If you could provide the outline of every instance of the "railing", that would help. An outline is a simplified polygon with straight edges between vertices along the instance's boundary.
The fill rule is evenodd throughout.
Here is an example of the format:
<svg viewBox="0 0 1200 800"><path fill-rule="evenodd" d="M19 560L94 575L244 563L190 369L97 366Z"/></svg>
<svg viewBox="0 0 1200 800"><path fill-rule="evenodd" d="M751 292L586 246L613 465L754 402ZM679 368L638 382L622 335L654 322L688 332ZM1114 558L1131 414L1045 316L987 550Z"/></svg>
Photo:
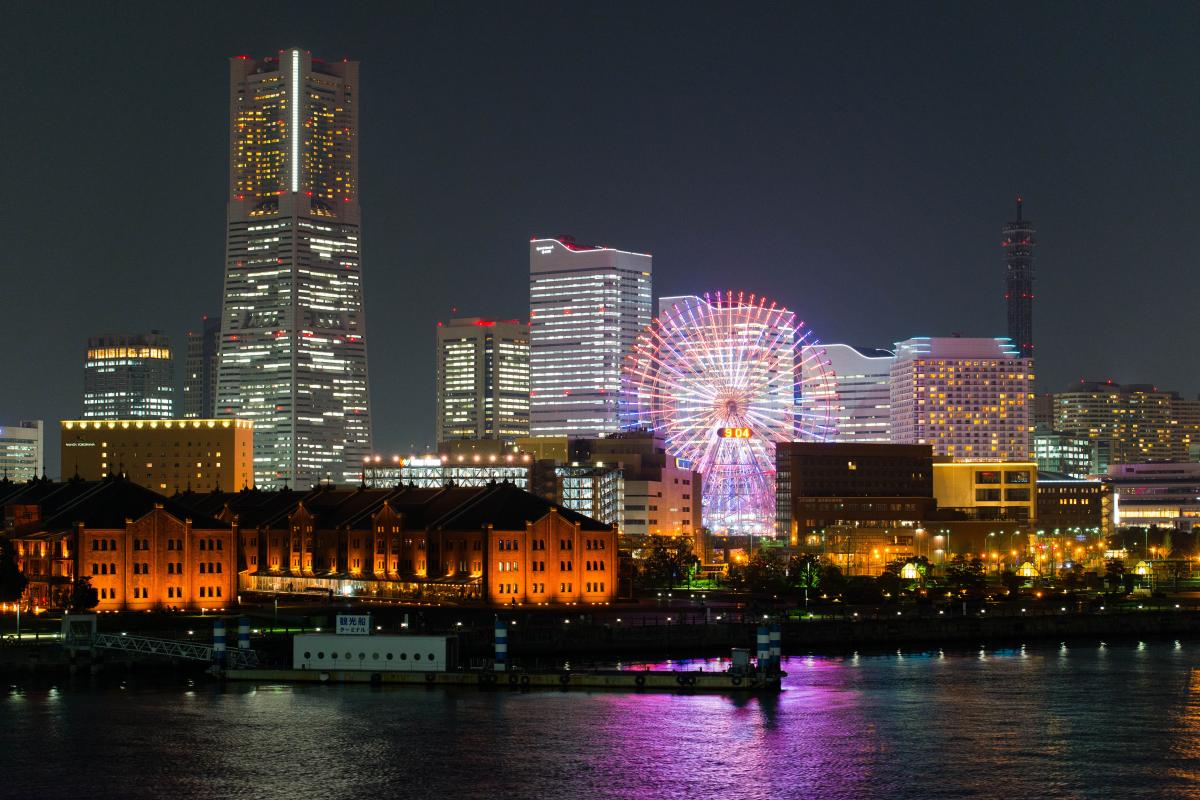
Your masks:
<svg viewBox="0 0 1200 800"><path fill-rule="evenodd" d="M91 640L92 647L96 648L206 662L214 661L212 646L172 640L112 634L98 634ZM225 651L227 665L236 668L248 668L258 666L258 653L252 649L233 648Z"/></svg>

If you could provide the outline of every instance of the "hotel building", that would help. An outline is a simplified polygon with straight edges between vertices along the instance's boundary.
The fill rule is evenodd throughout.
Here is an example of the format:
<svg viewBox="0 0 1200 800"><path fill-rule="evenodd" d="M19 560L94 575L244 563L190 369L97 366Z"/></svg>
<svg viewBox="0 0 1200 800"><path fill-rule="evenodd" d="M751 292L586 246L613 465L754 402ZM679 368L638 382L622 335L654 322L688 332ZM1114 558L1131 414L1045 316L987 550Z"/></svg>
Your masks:
<svg viewBox="0 0 1200 800"><path fill-rule="evenodd" d="M60 422L61 468L64 477L76 476L84 480L95 481L110 475L121 475L136 484L167 495L188 491L237 490L254 486L253 463L253 423L247 420L213 419L178 420L69 420Z"/></svg>
<svg viewBox="0 0 1200 800"><path fill-rule="evenodd" d="M1032 457L1030 390L1033 379L1031 359L1021 357L1009 339L918 337L897 343L896 358L891 370L891 433L893 443L931 444L935 456L947 456L957 461L1024 461Z"/></svg>
<svg viewBox="0 0 1200 800"><path fill-rule="evenodd" d="M226 256L216 406L217 417L252 420L255 430L254 480L259 487L309 486L325 480L358 481L362 460L372 452L361 263L358 167L358 62L323 62L304 50L290 49L260 60L243 55L230 60L229 161Z"/></svg>
<svg viewBox="0 0 1200 800"><path fill-rule="evenodd" d="M152 331L146 334L112 335L89 338L85 357L84 390L82 417L86 419L161 419L173 417L175 412L175 381L172 352L168 337L160 331Z"/></svg>
<svg viewBox="0 0 1200 800"><path fill-rule="evenodd" d="M833 391L836 429L831 439L836 442L886 443L891 441L891 369L895 359L894 353L888 350L859 348L844 344L825 344L802 346L801 385L801 409L810 404L824 407L826 393ZM817 371L818 361L815 351L819 351L835 379L830 383L827 370Z"/></svg>
<svg viewBox="0 0 1200 800"><path fill-rule="evenodd" d="M447 323L438 322L436 340L436 436L439 444L456 440L498 440L508 443L529 435L529 325L516 320L500 321L472 317L452 319Z"/></svg>
<svg viewBox="0 0 1200 800"><path fill-rule="evenodd" d="M0 425L0 479L15 482L28 481L44 474L44 442L42 421L22 421L15 425Z"/></svg>
<svg viewBox="0 0 1200 800"><path fill-rule="evenodd" d="M595 437L620 430L618 402L624 361L642 330L651 323L651 256L602 246L581 246L566 236L558 238L534 238L530 243L530 431L533 436Z"/></svg>

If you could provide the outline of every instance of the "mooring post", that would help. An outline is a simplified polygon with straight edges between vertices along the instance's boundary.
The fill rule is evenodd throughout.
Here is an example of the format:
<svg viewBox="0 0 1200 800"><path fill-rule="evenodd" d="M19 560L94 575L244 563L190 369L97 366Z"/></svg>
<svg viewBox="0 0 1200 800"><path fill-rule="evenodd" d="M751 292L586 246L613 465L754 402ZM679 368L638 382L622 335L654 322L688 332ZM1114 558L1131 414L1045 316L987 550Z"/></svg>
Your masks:
<svg viewBox="0 0 1200 800"><path fill-rule="evenodd" d="M498 672L506 671L508 667L507 664L507 626L505 622L497 619L495 623L495 647L494 670Z"/></svg>

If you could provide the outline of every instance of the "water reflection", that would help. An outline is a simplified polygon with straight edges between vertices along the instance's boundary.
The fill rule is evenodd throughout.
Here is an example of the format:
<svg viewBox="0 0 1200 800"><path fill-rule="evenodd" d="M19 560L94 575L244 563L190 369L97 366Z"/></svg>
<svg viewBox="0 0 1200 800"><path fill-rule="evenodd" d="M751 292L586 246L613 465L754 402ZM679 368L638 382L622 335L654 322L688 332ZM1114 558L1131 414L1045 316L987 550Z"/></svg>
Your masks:
<svg viewBox="0 0 1200 800"><path fill-rule="evenodd" d="M3 704L6 762L22 766L6 775L5 796L233 797L246 798L413 796L584 798L762 798L1119 797L1191 797L1200 778L1200 672L1190 666L1200 653L1198 644L1172 640L1127 644L955 649L787 658L785 692L771 697L693 693L541 692L231 684L119 682L88 678L47 686L9 686ZM727 660L707 659L625 667L726 669ZM46 753L70 753L67 771Z"/></svg>

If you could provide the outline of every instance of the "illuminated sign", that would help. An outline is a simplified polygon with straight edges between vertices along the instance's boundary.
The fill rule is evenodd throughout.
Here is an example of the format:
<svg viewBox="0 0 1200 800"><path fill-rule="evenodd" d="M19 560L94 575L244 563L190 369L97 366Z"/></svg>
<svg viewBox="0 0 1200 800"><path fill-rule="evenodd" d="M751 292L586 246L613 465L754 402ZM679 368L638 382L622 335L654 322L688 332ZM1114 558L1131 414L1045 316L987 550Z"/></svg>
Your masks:
<svg viewBox="0 0 1200 800"><path fill-rule="evenodd" d="M338 614L336 621L336 633L340 635L369 635L371 632L371 614Z"/></svg>
<svg viewBox="0 0 1200 800"><path fill-rule="evenodd" d="M96 446L95 442L79 441L73 442L65 442L64 445L66 447L92 447Z"/></svg>
<svg viewBox="0 0 1200 800"><path fill-rule="evenodd" d="M719 438L749 439L753 437L752 429L748 427L722 427L717 429L717 434Z"/></svg>

